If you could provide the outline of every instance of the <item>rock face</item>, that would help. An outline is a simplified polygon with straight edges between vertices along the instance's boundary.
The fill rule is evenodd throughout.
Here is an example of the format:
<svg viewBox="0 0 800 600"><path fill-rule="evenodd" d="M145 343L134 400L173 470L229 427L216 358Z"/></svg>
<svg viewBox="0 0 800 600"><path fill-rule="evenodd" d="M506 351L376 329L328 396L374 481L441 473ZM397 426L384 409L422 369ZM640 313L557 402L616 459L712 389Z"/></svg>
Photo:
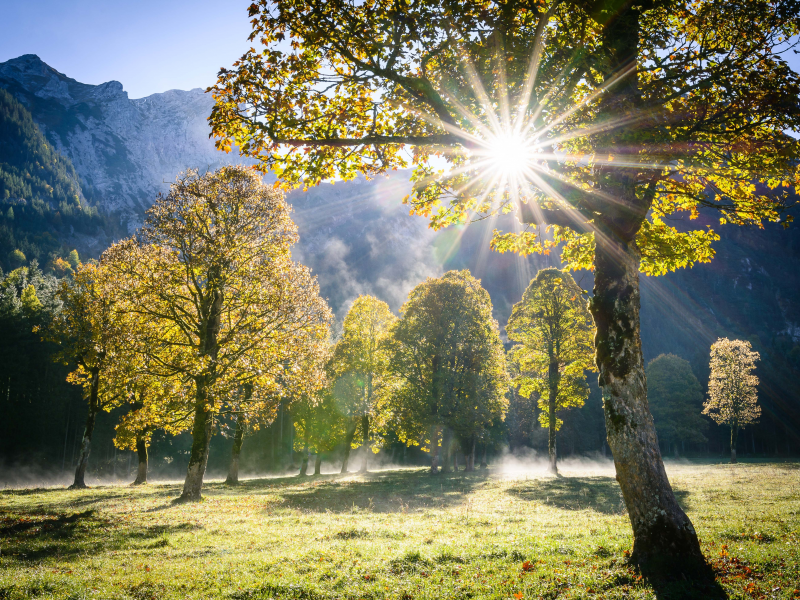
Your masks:
<svg viewBox="0 0 800 600"><path fill-rule="evenodd" d="M112 81L97 86L80 83L53 69L34 55L24 55L0 64L0 84L25 104L51 143L72 161L83 181L89 195L103 210L120 212L131 228L137 225L145 208L149 206L157 193L166 191L176 175L188 167L212 168L239 161L239 156L217 151L208 135L207 119L214 100L200 89L187 91L173 90L131 101L120 82Z"/></svg>

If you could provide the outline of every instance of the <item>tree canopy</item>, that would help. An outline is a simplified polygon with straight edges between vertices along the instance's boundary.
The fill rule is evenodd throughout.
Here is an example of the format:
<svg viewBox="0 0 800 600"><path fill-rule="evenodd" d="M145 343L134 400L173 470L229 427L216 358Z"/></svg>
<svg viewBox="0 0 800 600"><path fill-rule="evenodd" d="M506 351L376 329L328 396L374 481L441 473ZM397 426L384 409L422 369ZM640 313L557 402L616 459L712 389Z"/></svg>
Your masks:
<svg viewBox="0 0 800 600"><path fill-rule="evenodd" d="M692 371L689 362L678 356L671 354L662 354L648 363L647 368L648 390L648 399L660 441L670 444L675 444L675 451L677 455L677 445L702 443L707 441L704 433L708 428L708 423L701 415L703 400L703 393L700 383Z"/></svg>
<svg viewBox="0 0 800 600"><path fill-rule="evenodd" d="M217 101L210 120L220 148L229 149L233 143L276 173L285 185L312 185L327 178L380 173L413 165L415 186L409 203L437 227L500 211L521 211L523 220L554 225L552 238L533 228L494 237L499 250L546 251L564 242L564 263L574 268L591 266L596 219L611 225L623 207L612 200L621 192L608 174L622 167L636 190L635 234L644 273L659 273L711 259L716 235L712 229L677 227L664 218L675 213L694 219L705 206L721 211L721 222L752 223L780 219L797 179L798 143L783 132L798 129L800 84L783 57L793 48L798 26L794 1L717 2L712 0L632 3L622 0L517 0L454 5L436 0L399 5L377 2L261 0L250 5L255 45L230 69L222 69L212 91ZM437 170L431 159L440 155L450 168Z"/></svg>
<svg viewBox="0 0 800 600"><path fill-rule="evenodd" d="M432 454L432 470L437 469L436 454L440 433L450 433L469 441L492 424L493 419L506 414L508 382L504 353L497 324L491 315L491 301L488 294L468 271L451 271L439 278L429 278L411 291L408 299L401 309L401 318L392 328L390 368L395 378L392 408L392 423L403 441L427 444Z"/></svg>
<svg viewBox="0 0 800 600"><path fill-rule="evenodd" d="M581 289L570 275L553 268L540 271L527 288L520 302L513 307L506 330L509 339L518 343L510 350L509 357L515 364L518 374L514 381L521 395L528 397L537 396L540 409L539 420L542 426L549 428L549 449L551 470L556 473L556 432L563 424L557 413L565 409L582 406L589 394L585 371L594 369L593 361L594 347L594 325Z"/></svg>
<svg viewBox="0 0 800 600"><path fill-rule="evenodd" d="M148 213L146 223L138 236L115 244L101 257L112 272L126 312L137 320L131 333L146 372L160 378L175 378L184 384L178 396L184 403L184 414L193 414L193 447L184 492L185 499L198 499L214 420L219 413L241 413L247 415L277 404L286 389L312 391L322 384L322 363L316 359L324 354L331 312L319 295L317 283L306 267L291 261L291 246L298 237L283 196L264 185L257 173L244 167L225 167L216 172L203 175L191 171L179 178L166 197L159 197ZM238 393L244 384L252 385L252 395Z"/></svg>

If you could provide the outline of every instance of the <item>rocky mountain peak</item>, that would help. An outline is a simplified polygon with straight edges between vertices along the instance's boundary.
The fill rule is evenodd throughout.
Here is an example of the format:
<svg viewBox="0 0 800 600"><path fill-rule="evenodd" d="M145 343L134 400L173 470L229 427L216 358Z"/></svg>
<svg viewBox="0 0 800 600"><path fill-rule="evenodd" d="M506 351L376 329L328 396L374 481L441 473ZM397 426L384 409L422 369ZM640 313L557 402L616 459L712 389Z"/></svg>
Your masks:
<svg viewBox="0 0 800 600"><path fill-rule="evenodd" d="M119 81L111 81L98 85L80 83L55 70L35 55L30 53L0 64L0 87L6 89L29 109L34 119L52 144L72 161L84 184L101 209L120 212L131 228L138 226L143 213L159 192L165 192L178 174L190 166L205 169L240 161L238 156L217 151L209 137L208 119L214 100L199 87L189 91L173 90L131 101Z"/></svg>

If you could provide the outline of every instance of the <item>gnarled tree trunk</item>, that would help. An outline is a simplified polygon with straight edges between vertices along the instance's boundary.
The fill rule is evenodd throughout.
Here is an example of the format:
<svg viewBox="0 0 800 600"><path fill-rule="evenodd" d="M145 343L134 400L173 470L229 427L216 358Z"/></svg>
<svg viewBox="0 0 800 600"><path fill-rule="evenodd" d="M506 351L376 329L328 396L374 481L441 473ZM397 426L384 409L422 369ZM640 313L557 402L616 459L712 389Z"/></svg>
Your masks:
<svg viewBox="0 0 800 600"><path fill-rule="evenodd" d="M192 434L193 440L187 473L182 494L178 500L183 502L200 500L204 474L206 469L212 434L213 420L213 414L206 403L205 385L201 378L197 384L195 412Z"/></svg>
<svg viewBox="0 0 800 600"><path fill-rule="evenodd" d="M244 418L242 414L240 414L237 419L237 423L233 443L231 459L229 466L228 474L225 483L227 485L235 486L239 484L238 476L239 474L239 460L244 434Z"/></svg>
<svg viewBox="0 0 800 600"><path fill-rule="evenodd" d="M144 434L138 433L136 441L136 448L138 463L137 475L132 485L142 485L147 483L148 457L148 449Z"/></svg>
<svg viewBox="0 0 800 600"><path fill-rule="evenodd" d="M348 464L351 451L352 442L354 437L357 426L357 423L354 418L348 425L346 432L343 461L340 473L344 474L348 472Z"/></svg>
<svg viewBox="0 0 800 600"><path fill-rule="evenodd" d="M91 441L96 420L97 413L99 412L98 395L99 389L99 369L94 368L91 372L92 376L91 380L88 413L81 445L80 453L76 469L73 483L69 489L82 489L87 487L85 483L85 475L91 448Z"/></svg>
<svg viewBox="0 0 800 600"><path fill-rule="evenodd" d="M204 474L206 469L213 428L214 416L208 396L208 387L213 383L215 374L213 366L219 351L218 337L221 326L221 315L223 303L223 295L221 290L215 289L209 294L210 304L207 320L202 331L200 349L202 354L211 358L211 368L203 374L195 378L195 413L192 434L193 440L189 463L182 493L178 501L200 501ZM215 280L219 274L211 272L208 279Z"/></svg>
<svg viewBox="0 0 800 600"><path fill-rule="evenodd" d="M631 235L626 242L608 228L596 234L595 283L591 309L597 327L596 342L596 358L602 390L608 442L613 454L617 475L634 533L633 561L642 563L653 557L702 558L697 536L691 522L677 502L666 475L652 418L647 402L646 383L640 336L639 256Z"/></svg>

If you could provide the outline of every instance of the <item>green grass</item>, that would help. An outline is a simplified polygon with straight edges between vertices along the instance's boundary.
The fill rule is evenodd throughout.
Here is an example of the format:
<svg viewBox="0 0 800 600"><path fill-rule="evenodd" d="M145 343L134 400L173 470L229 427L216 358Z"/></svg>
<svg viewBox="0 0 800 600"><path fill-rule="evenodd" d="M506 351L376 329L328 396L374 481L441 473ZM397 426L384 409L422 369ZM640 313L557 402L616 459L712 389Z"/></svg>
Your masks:
<svg viewBox="0 0 800 600"><path fill-rule="evenodd" d="M485 472L432 477L422 470L396 470L360 476L330 476L250 480L233 490L216 481L206 484L202 503L175 505L170 501L180 493L178 484L151 484L144 487L110 486L81 491L58 489L0 491L0 600L23 598L124 598L150 600L173 598L292 599L363 598L684 598L692 595L692 583L681 580L654 582L625 564L624 553L631 545L631 532L618 487L610 471L563 472L567 476L506 479ZM693 520L720 584L731 598L800 598L800 516L800 464L753 464L668 464L668 473L680 501Z"/></svg>

